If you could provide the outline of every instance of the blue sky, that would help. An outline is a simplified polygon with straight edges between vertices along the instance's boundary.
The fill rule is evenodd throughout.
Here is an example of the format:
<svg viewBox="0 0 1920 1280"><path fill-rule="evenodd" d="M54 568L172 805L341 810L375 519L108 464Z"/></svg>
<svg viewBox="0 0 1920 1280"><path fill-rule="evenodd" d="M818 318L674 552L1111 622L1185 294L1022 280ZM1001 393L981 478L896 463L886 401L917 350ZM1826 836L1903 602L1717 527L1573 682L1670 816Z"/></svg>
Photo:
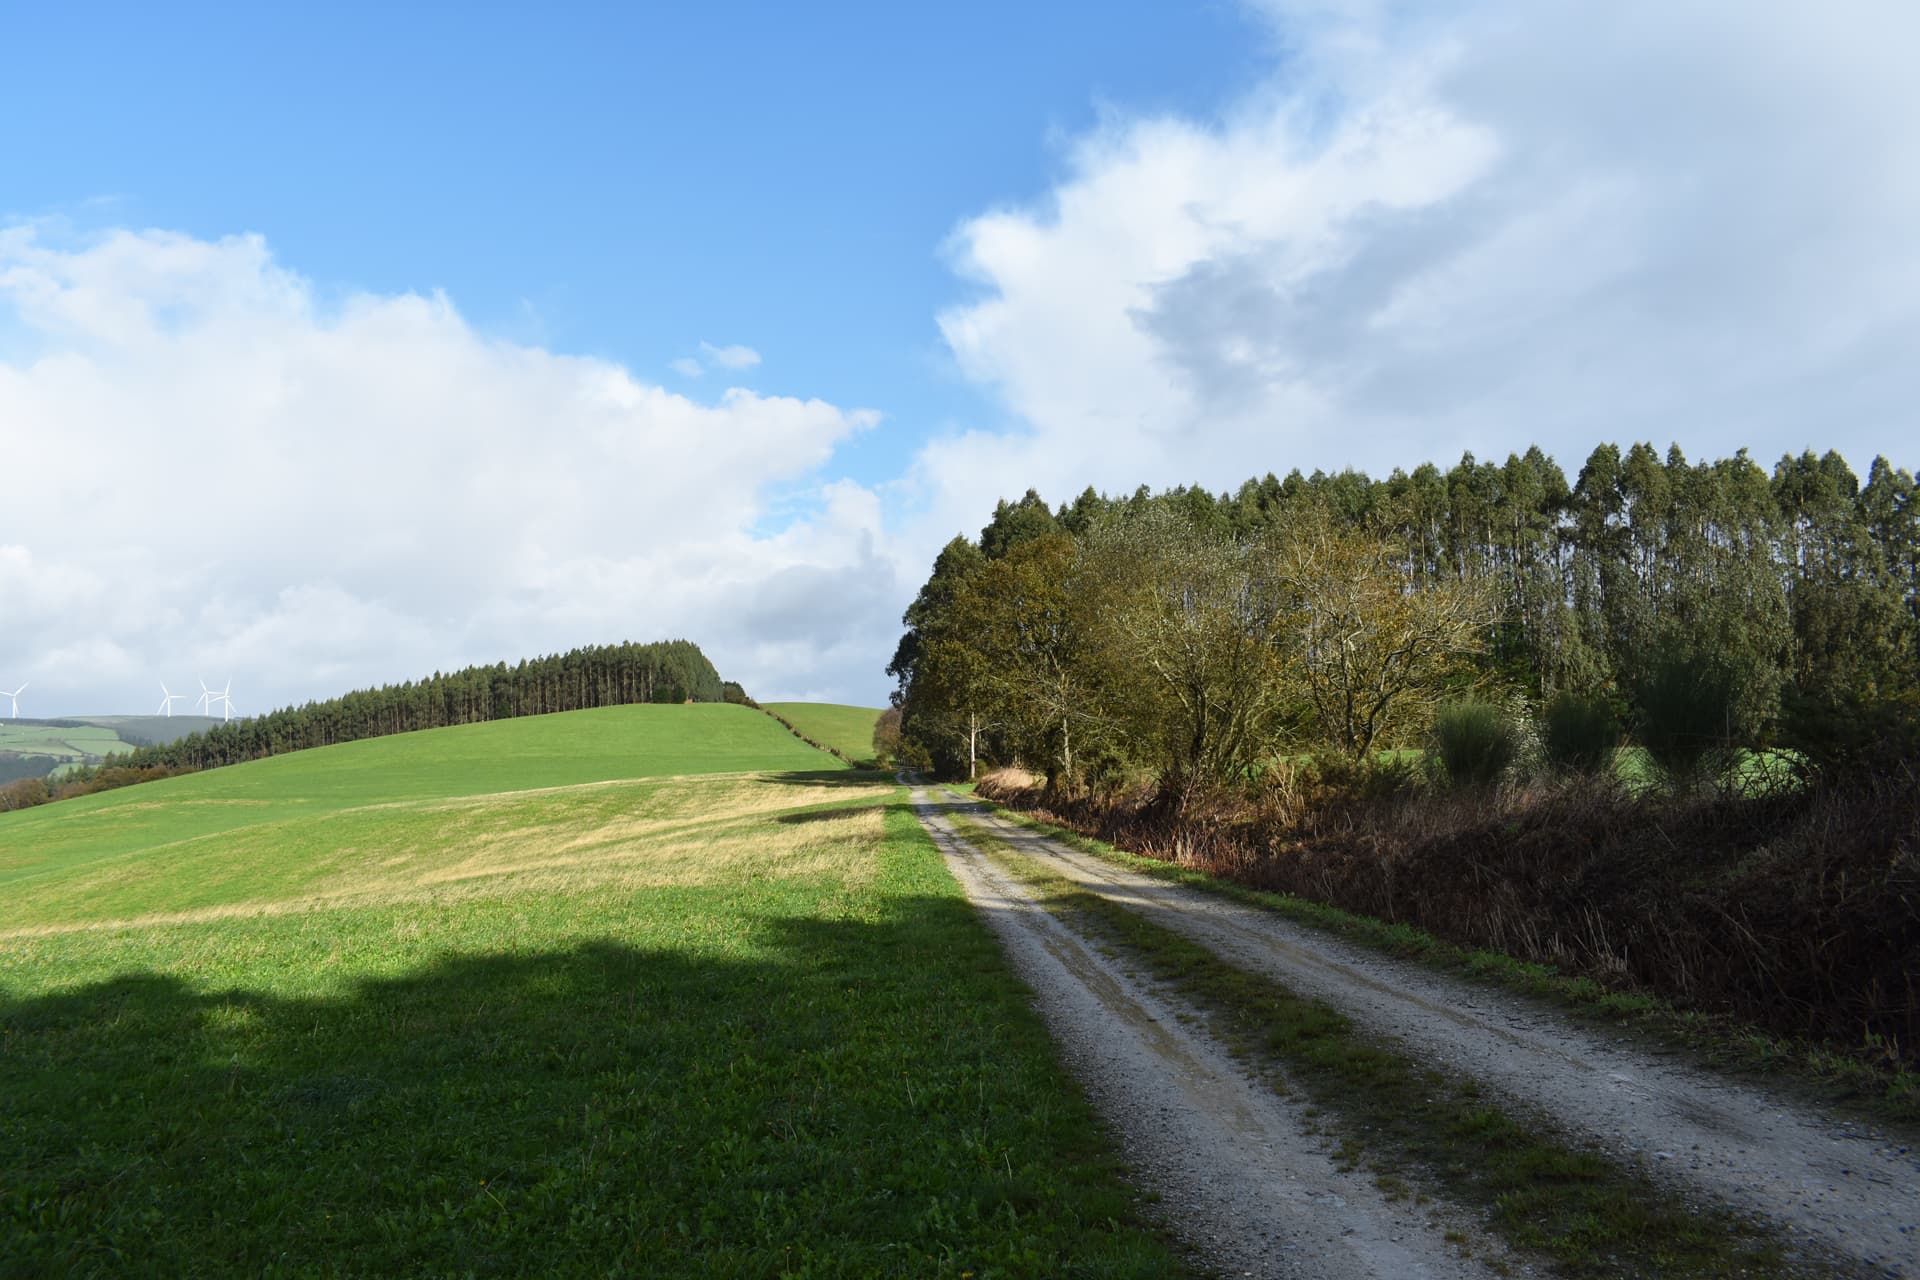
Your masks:
<svg viewBox="0 0 1920 1280"><path fill-rule="evenodd" d="M887 431L849 444L842 463L853 478L878 482L895 467L902 436L992 413L991 403L952 371L932 317L965 289L941 263L941 243L970 211L1041 192L1060 165L1060 141L1093 128L1105 104L1207 113L1267 72L1264 29L1233 4L1119 0L1095 5L988 3L953 11L918 5L657 4L526 7L501 5L189 6L19 6L8 16L8 43L19 51L0 87L4 214L64 216L80 226L157 226L205 237L259 231L283 261L327 288L448 293L477 327L560 350L600 355L660 378L702 341L753 346L765 359L744 381L886 411Z"/></svg>
<svg viewBox="0 0 1920 1280"><path fill-rule="evenodd" d="M1650 0L1597 9L1568 0L1125 0L1106 4L503 6L0 6L0 688L31 680L25 715L146 710L169 687L231 679L243 713L453 667L613 640L688 635L758 696L880 703L901 614L945 539L981 527L998 497L1195 482L1223 489L1265 471L1394 467L1543 446L1572 473L1600 441L1678 443L1692 458L1838 448L1863 472L1877 453L1912 468L1920 387L1920 83L1910 74L1920 9L1902 0Z"/></svg>

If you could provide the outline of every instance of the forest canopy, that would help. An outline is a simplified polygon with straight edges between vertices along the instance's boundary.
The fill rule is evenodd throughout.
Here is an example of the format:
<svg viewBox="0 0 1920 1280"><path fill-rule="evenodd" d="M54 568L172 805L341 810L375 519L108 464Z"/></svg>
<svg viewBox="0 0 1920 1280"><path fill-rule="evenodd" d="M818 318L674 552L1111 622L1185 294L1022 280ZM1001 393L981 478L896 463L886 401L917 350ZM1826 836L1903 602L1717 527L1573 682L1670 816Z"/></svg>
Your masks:
<svg viewBox="0 0 1920 1280"><path fill-rule="evenodd" d="M1910 737L1920 668L1920 530L1912 473L1875 458L1864 484L1839 454L1784 456L1770 474L1746 455L1690 463L1678 449L1596 447L1572 480L1536 447L1494 464L1467 455L1448 471L1431 464L1376 480L1354 471L1251 479L1229 494L1188 486L1109 497L1091 489L1056 509L1034 492L999 504L978 538L950 541L910 608L893 664L904 749L949 776L970 776L985 762L1021 761L1069 787L1142 771L1178 788L1243 779L1290 752L1337 752L1358 760L1429 741L1439 708L1466 700L1600 708L1651 748L1663 741L1678 691L1695 699L1674 757L1786 743L1808 760L1837 761Z"/></svg>

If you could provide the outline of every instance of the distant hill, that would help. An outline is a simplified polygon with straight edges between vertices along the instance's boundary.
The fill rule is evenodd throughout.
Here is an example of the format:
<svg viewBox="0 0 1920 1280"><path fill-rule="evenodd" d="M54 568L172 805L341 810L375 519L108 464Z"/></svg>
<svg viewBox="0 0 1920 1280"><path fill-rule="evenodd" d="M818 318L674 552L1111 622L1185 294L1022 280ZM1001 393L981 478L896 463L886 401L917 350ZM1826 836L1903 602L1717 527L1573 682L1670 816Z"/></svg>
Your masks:
<svg viewBox="0 0 1920 1280"><path fill-rule="evenodd" d="M141 747L167 744L220 723L218 719L199 716L82 716L44 719L11 719L0 721L0 784L23 778L46 777L68 767L98 763L108 755L128 753Z"/></svg>
<svg viewBox="0 0 1920 1280"><path fill-rule="evenodd" d="M112 729L124 740L136 745L164 745L181 739L192 733L206 730L224 722L218 717L191 715L109 715L73 717L67 719L83 724Z"/></svg>
<svg viewBox="0 0 1920 1280"><path fill-rule="evenodd" d="M695 643L681 640L586 647L509 664L475 666L404 683L354 691L332 699L220 723L174 741L138 748L119 764L146 774L208 769L323 746L430 729L617 705L722 702L726 691L716 670Z"/></svg>
<svg viewBox="0 0 1920 1280"><path fill-rule="evenodd" d="M472 667L228 721L202 717L116 716L11 722L18 730L14 744L0 743L0 810L25 808L173 776L320 747L432 729L622 705L721 703L730 691L698 646L683 639L586 647L509 664Z"/></svg>
<svg viewBox="0 0 1920 1280"><path fill-rule="evenodd" d="M775 791L830 784L847 767L749 708L713 703L611 707L390 735L259 760L0 815L0 948L5 930L55 920L75 921L326 892L353 894L410 880L416 889L436 884L435 868L471 867L477 846L443 816L456 800L516 808L528 832L581 821L606 822L619 812L594 803L602 785L721 774L771 773L782 780L755 784ZM504 869L526 852L517 841L500 845ZM622 846L615 840L600 853L617 869ZM394 871L393 852L405 851L405 871ZM557 867L570 866L561 850L549 849Z"/></svg>
<svg viewBox="0 0 1920 1280"><path fill-rule="evenodd" d="M764 708L790 723L804 735L840 752L847 758L861 764L874 763L873 732L882 709L836 704L799 702L770 702L761 704Z"/></svg>
<svg viewBox="0 0 1920 1280"><path fill-rule="evenodd" d="M367 882L390 882L394 874L380 860L398 849L440 848L447 866L472 856L475 846L455 836L436 815L448 800L498 794L504 803L533 806L527 824L569 821L573 808L599 814L577 790L558 802L542 792L641 778L766 771L806 779L842 772L844 764L801 743L765 716L746 708L720 704L625 706L438 729L317 748L0 816L0 930L54 918L82 919L219 902L220 885L231 879L243 900L308 880L354 889L334 854L352 850ZM102 859L132 858L150 870L105 884L87 879Z"/></svg>

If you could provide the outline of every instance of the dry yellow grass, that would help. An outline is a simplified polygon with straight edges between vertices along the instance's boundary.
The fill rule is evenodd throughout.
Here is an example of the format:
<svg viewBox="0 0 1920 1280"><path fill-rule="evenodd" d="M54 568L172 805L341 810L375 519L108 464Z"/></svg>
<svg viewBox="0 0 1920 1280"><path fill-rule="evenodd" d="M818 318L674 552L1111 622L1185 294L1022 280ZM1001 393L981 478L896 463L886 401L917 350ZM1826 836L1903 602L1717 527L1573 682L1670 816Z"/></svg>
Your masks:
<svg viewBox="0 0 1920 1280"><path fill-rule="evenodd" d="M456 799L372 804L299 820L277 820L130 851L51 876L16 883L0 911L0 939L296 912L330 907L518 892L715 885L759 877L849 876L848 848L879 845L889 783L807 780L772 774L732 774L589 783ZM172 911L124 910L163 897L180 905Z"/></svg>

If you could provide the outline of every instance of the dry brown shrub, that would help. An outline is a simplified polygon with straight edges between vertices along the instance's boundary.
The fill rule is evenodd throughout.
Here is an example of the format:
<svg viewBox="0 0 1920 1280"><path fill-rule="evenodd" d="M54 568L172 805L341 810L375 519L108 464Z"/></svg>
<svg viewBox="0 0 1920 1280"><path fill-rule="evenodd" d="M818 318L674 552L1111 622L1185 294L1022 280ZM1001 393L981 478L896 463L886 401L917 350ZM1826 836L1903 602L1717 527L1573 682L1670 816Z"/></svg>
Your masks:
<svg viewBox="0 0 1920 1280"><path fill-rule="evenodd" d="M1837 788L1753 797L1715 795L1663 798L1592 780L1537 782L1478 795L1413 789L1368 796L1322 788L1309 776L1294 776L1251 800L1217 797L1177 818L1151 795L1131 794L1112 804L1043 795L1037 787L995 789L990 796L1131 851L1392 922L1408 923L1449 941L1554 964L1614 986L1656 992L1686 1006L1725 1013L1779 1033L1816 1038L1857 1055L1910 1066L1920 1061L1920 782L1909 772Z"/></svg>
<svg viewBox="0 0 1920 1280"><path fill-rule="evenodd" d="M1043 779L1016 765L1008 765L990 770L978 779L975 790L980 794L996 800L1009 800L1026 792L1035 791L1043 784Z"/></svg>

